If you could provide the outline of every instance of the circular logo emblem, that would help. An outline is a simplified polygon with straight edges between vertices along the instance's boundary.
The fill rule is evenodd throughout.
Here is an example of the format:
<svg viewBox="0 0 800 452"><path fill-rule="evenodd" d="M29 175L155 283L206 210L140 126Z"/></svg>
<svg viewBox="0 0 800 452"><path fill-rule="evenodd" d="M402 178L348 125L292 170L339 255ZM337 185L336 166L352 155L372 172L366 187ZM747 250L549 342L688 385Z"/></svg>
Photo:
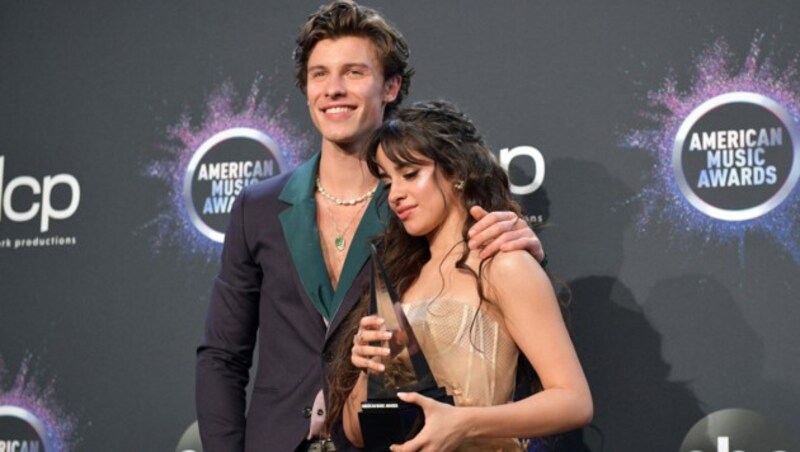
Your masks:
<svg viewBox="0 0 800 452"><path fill-rule="evenodd" d="M42 422L35 415L23 408L11 405L0 405L0 449L5 445L5 450L12 451L41 451L46 452L54 450L47 441L47 436Z"/></svg>
<svg viewBox="0 0 800 452"><path fill-rule="evenodd" d="M186 430L181 437L175 450L175 452L203 452L197 420L186 429Z"/></svg>
<svg viewBox="0 0 800 452"><path fill-rule="evenodd" d="M790 114L780 105L768 97L751 92L732 92L715 97L698 106L684 121L680 127L674 144L672 165L677 184L685 197L694 207L711 217L729 221L744 221L764 215L779 205L791 192L800 177L800 134Z"/></svg>
<svg viewBox="0 0 800 452"><path fill-rule="evenodd" d="M184 201L191 221L200 232L214 241L223 242L229 214L235 198L243 188L281 173L284 167L283 154L274 140L264 133L255 129L242 127L228 129L214 135L200 145L189 163L184 181Z"/></svg>
<svg viewBox="0 0 800 452"><path fill-rule="evenodd" d="M797 450L796 443L780 428L773 422L761 414L749 410L733 408L715 412L698 421L690 430L683 441L679 452L726 452L743 451L784 452Z"/></svg>

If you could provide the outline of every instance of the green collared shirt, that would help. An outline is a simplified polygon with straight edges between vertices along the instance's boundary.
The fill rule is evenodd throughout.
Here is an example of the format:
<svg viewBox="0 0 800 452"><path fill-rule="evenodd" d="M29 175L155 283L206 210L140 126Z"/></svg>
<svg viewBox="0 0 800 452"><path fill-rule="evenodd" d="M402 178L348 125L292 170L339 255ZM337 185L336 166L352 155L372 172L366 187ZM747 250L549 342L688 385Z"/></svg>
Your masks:
<svg viewBox="0 0 800 452"><path fill-rule="evenodd" d="M324 262L316 219L315 183L320 157L319 152L299 167L290 178L279 196L280 200L292 205L281 213L279 217L292 257L305 289L318 311L327 321L331 321L353 281L369 257L369 239L382 231L383 225L381 218L387 219L387 211L385 205L378 206L377 200L383 188L379 188L367 206L353 238L344 263L337 288L334 290Z"/></svg>

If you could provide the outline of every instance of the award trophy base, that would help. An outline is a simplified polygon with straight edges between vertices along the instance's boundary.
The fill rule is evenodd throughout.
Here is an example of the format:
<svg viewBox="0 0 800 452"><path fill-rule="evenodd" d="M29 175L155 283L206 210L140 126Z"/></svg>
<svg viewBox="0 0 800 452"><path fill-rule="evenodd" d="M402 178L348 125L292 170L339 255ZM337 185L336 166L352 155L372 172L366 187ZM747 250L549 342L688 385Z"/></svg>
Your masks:
<svg viewBox="0 0 800 452"><path fill-rule="evenodd" d="M362 403L362 412L358 414L366 452L386 452L392 444L401 444L415 437L424 425L424 413L418 405L404 402L398 399L371 399ZM444 388L437 388L420 393L425 396L446 404L455 405L452 397L447 395Z"/></svg>

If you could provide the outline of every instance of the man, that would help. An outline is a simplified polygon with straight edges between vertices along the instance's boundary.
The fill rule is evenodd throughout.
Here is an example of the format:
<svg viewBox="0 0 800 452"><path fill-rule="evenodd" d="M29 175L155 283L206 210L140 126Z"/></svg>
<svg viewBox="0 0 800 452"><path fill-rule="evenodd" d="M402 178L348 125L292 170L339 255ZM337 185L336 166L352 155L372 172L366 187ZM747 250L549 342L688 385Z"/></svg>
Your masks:
<svg viewBox="0 0 800 452"><path fill-rule="evenodd" d="M344 0L325 5L307 20L298 37L295 58L298 85L307 97L310 117L322 136L321 151L298 169L244 189L236 199L227 230L219 275L214 281L204 340L198 348L196 398L201 435L206 452L316 450L331 436L337 450L354 450L338 429L332 432L321 432L324 419L323 372L334 358L330 350L341 322L365 290L368 274L368 238L380 232L387 211L376 202L375 190L382 190L359 157L370 136L407 93L412 72L407 64L408 50L404 38L375 11ZM522 221L508 211L489 214L476 207L471 214L481 218L470 246L485 246L483 253L490 254L502 249L527 249L535 255L542 255L538 240ZM249 411L245 418L245 394L256 338L259 344L259 359Z"/></svg>

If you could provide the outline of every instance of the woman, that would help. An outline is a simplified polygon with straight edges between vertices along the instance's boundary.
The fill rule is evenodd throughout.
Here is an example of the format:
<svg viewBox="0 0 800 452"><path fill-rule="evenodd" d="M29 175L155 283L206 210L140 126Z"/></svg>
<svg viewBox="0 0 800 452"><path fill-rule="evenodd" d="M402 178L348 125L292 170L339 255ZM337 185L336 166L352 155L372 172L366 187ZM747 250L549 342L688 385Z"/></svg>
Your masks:
<svg viewBox="0 0 800 452"><path fill-rule="evenodd" d="M366 157L371 172L383 181L393 215L380 239L383 264L400 297L402 306L439 385L445 387L455 400L455 407L412 393L398 394L403 401L420 405L425 414L426 423L419 435L404 444L391 446L393 451L500 450L524 450L517 438L544 436L577 428L589 423L593 412L590 392L565 324L549 277L528 252L505 252L483 260L467 246L472 219L468 209L479 205L491 210L519 210L510 195L507 178L469 119L446 102L429 102L402 109L377 131ZM341 385L329 395L331 414L342 413L345 434L355 445L363 444L357 414L366 395L366 370L380 372L384 370L379 358L390 354L389 348L370 346L371 341L386 341L392 335L383 328L384 320L373 315L350 321L354 333L349 372L341 373ZM529 397L511 403L518 352L522 352L538 374L542 390Z"/></svg>

